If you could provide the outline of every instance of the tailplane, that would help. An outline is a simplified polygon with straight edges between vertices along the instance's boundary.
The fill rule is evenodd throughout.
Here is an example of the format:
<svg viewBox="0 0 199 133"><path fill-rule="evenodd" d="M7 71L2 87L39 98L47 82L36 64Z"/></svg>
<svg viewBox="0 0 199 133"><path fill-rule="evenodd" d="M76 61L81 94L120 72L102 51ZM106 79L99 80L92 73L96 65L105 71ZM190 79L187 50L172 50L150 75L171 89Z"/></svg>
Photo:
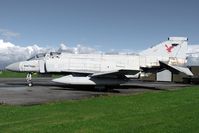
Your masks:
<svg viewBox="0 0 199 133"><path fill-rule="evenodd" d="M193 76L193 73L189 70L190 69L186 67L176 66L170 65L160 61L160 68L164 69L162 70L166 69L176 74L181 73L183 73L187 75L188 76Z"/></svg>

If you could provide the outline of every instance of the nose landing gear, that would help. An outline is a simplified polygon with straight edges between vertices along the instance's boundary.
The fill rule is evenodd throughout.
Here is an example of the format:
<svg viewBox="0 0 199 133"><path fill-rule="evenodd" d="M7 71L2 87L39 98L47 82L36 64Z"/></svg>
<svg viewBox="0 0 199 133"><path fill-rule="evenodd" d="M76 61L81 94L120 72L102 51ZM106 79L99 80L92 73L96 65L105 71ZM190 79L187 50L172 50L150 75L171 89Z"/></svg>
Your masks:
<svg viewBox="0 0 199 133"><path fill-rule="evenodd" d="M33 85L32 82L32 74L30 73L28 73L26 77L26 80L29 87L31 87Z"/></svg>

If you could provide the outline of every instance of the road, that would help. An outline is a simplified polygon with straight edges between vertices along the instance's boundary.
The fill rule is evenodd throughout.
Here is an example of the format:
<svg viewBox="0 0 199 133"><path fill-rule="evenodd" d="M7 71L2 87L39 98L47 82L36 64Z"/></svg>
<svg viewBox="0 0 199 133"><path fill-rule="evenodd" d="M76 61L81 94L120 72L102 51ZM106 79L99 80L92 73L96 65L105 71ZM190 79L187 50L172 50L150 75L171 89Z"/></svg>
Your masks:
<svg viewBox="0 0 199 133"><path fill-rule="evenodd" d="M85 98L110 95L122 95L135 94L146 91L168 90L170 90L174 89L178 87L184 87L188 85L162 82L145 82L141 81L133 80L131 82L124 84L119 88L106 92L99 92L87 87L87 86L73 88L58 84L51 82L51 78L37 78L33 79L33 87L27 87L25 79L21 78L0 78L0 104L19 105L32 105L45 103L58 101L69 100L83 99Z"/></svg>

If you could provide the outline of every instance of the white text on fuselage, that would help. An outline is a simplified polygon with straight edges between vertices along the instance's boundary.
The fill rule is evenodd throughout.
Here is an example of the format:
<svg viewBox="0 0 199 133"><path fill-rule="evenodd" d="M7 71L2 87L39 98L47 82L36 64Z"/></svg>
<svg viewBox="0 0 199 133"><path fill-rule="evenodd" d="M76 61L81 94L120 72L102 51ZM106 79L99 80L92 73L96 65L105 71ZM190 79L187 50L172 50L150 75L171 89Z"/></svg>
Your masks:
<svg viewBox="0 0 199 133"><path fill-rule="evenodd" d="M24 65L24 67L28 67L35 68L37 66L33 65Z"/></svg>

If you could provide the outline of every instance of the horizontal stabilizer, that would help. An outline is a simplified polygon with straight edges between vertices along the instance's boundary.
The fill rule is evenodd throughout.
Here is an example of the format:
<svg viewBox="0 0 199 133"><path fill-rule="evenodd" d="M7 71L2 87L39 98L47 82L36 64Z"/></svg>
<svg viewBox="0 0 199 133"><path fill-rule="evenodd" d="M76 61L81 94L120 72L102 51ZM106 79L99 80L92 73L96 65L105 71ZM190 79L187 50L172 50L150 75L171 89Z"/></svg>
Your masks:
<svg viewBox="0 0 199 133"><path fill-rule="evenodd" d="M174 73L178 73L181 72L189 76L193 76L193 74L187 67L173 66L160 61L159 61L161 68L165 68L169 70Z"/></svg>

